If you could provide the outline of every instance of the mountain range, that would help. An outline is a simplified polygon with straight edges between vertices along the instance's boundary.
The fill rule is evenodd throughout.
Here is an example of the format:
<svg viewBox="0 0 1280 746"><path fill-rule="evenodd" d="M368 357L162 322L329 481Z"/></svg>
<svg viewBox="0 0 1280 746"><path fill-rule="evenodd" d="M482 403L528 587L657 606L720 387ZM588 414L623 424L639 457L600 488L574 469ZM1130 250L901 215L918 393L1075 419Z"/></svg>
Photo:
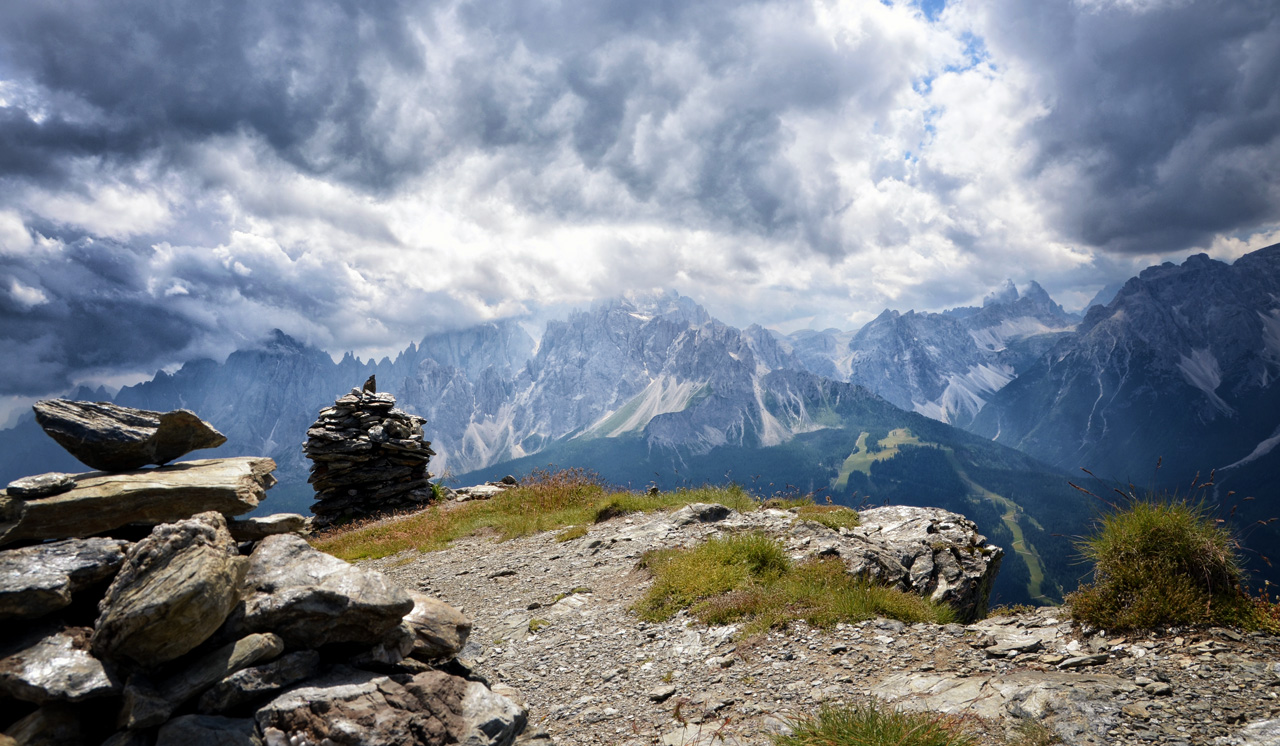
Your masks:
<svg viewBox="0 0 1280 746"><path fill-rule="evenodd" d="M1239 515L1255 521L1278 502L1280 403L1274 382L1280 367L1280 245L1242 257L1230 266L1203 256L1148 269L1080 316L1066 312L1035 282L1020 291L1010 282L987 297L982 305L934 313L886 311L858 330L806 330L785 335L753 325L741 330L717 321L693 300L668 291L614 298L532 330L513 320L428 336L391 359L364 362L348 354L339 361L280 332L221 361L202 360L116 393L114 402L151 409L191 408L229 436L222 455L272 455L281 481L265 510L306 510L311 498L300 442L317 411L372 373L404 410L427 417L436 474L466 482L547 466L584 466L622 485L671 487L729 480L754 486L759 493L809 493L844 504L887 501L948 508L968 515L1008 551L997 592L1004 601L1056 600L1079 580L1070 543L1102 506L1068 486L1068 472L1085 466L1106 481L1154 474L1141 485L1161 488L1219 468L1213 499L1224 505L1250 494ZM0 436L0 480L50 469L77 470L72 462L27 418ZM1247 527L1246 545L1273 539L1269 527ZM81 390L71 398L107 399L107 392Z"/></svg>

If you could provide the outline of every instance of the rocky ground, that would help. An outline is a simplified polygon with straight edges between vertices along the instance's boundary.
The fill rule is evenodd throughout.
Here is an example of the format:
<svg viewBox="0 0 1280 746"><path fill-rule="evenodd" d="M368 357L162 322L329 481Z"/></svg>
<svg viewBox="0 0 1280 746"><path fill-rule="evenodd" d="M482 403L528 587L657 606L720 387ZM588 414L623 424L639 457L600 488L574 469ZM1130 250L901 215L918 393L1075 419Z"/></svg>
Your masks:
<svg viewBox="0 0 1280 746"><path fill-rule="evenodd" d="M420 555L412 552L363 563L464 610L475 622L470 641L460 657L501 691L514 690L529 707L532 729L544 729L559 745L764 744L792 718L814 712L822 702L858 702L873 694L902 704L966 716L992 744L1021 716L1046 724L1068 744L1200 744L1251 746L1280 743L1280 638L1218 629L1173 631L1133 637L1073 627L1062 610L1048 609L989 619L970 625L911 625L880 619L821 630L801 626L756 640L738 640L735 627L709 628L682 615L661 624L642 623L630 608L650 584L646 572L636 568L642 552L655 547L692 543L724 531L747 530L765 518L732 514L720 521L690 522L663 515L622 516L591 527L586 536L559 543L551 532L499 543L484 535L460 540L447 550ZM786 538L789 549L802 554L831 533L813 524L798 525Z"/></svg>

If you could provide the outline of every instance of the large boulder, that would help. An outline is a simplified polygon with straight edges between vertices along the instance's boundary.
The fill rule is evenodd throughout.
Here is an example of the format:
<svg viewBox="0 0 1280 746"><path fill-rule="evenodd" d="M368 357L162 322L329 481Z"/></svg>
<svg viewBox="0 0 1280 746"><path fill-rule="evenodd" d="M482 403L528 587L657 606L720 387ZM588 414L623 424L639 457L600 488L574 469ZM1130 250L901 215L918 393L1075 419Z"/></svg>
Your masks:
<svg viewBox="0 0 1280 746"><path fill-rule="evenodd" d="M217 447L225 443L226 437L189 410L176 410L166 413L130 408L104 402L93 403L57 399L40 401L33 406L37 421L45 432L76 458L91 468L111 472L128 471L150 464L165 464L193 450Z"/></svg>
<svg viewBox="0 0 1280 746"><path fill-rule="evenodd" d="M282 534L267 537L258 544L249 559L249 568L244 580L243 600L228 624L228 632L237 635L260 631L272 631L281 636L289 648L312 648L338 642L380 643L413 607L413 599L379 572L359 568L315 549L298 535Z"/></svg>
<svg viewBox="0 0 1280 746"><path fill-rule="evenodd" d="M209 638L222 624L239 599L238 591L247 561L238 556L236 545L227 528L225 518L217 512L205 512L186 520L159 526L129 551L124 565L101 602L92 642L95 653L106 659L124 659L147 668L178 658Z"/></svg>
<svg viewBox="0 0 1280 746"><path fill-rule="evenodd" d="M860 525L847 531L848 536L866 540L867 548L861 552L841 552L842 557L852 573L866 573L888 584L926 596L937 602L949 604L961 620L969 621L985 615L989 596L1000 566L1003 549L987 543L973 522L960 515L939 509L907 506L887 506L859 512Z"/></svg>
<svg viewBox="0 0 1280 746"><path fill-rule="evenodd" d="M255 508L275 481L271 474L276 465L270 458L244 457L240 458L198 460L123 474L86 473L78 476L76 488L58 495L30 500L7 497L0 498L0 545L20 541L92 536L133 523L156 524L178 521L204 511L216 511L225 515L240 515Z"/></svg>
<svg viewBox="0 0 1280 746"><path fill-rule="evenodd" d="M113 669L90 654L88 647L91 630L87 628L64 628L46 625L0 643L0 693L16 699L38 703L57 701L77 702L88 699L116 694L121 691L121 683Z"/></svg>
<svg viewBox="0 0 1280 746"><path fill-rule="evenodd" d="M326 740L341 746L380 746L457 743L469 746L509 746L526 723L526 712L512 701L489 690L485 685L439 671L427 671L407 680L349 669L340 669L324 679L289 690L256 712L255 719L268 744L298 742L322 743Z"/></svg>
<svg viewBox="0 0 1280 746"><path fill-rule="evenodd" d="M106 538L70 539L0 552L0 620L40 617L71 604L73 593L110 579L122 565L128 542Z"/></svg>

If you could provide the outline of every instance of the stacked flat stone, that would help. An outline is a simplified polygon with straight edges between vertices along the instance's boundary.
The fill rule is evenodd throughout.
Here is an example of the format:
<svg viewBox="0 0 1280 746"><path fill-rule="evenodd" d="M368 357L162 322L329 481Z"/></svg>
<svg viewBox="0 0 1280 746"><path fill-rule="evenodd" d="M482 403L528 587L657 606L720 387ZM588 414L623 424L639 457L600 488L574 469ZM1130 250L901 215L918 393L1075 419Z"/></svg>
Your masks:
<svg viewBox="0 0 1280 746"><path fill-rule="evenodd" d="M423 506L432 496L427 463L434 453L423 437L424 418L409 414L395 408L396 399L389 393L374 393L352 388L352 392L337 399L334 405L321 410L316 421L307 432L304 453L313 463L309 480L316 492L316 501L311 507L317 526L326 526L349 519Z"/></svg>

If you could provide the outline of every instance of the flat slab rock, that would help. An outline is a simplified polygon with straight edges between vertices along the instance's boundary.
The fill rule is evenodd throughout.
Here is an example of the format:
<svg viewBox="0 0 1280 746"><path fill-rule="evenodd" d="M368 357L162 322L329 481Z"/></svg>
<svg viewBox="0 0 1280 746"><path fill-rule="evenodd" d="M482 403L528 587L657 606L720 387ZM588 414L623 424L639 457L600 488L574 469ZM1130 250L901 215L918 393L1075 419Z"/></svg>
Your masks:
<svg viewBox="0 0 1280 746"><path fill-rule="evenodd" d="M37 422L45 432L76 458L91 468L111 472L128 471L150 464L163 465L194 450L217 447L225 443L226 437L189 410L176 410L164 413L121 406L104 402L95 403L55 399L39 401L33 406Z"/></svg>
<svg viewBox="0 0 1280 746"><path fill-rule="evenodd" d="M32 500L0 497L0 546L17 541L83 537L107 532L131 523L158 524L179 521L204 511L215 511L227 515L238 515L254 510L274 483L275 462L269 458L242 457L223 459L195 460L158 468L115 474L96 472L77 475L75 488L59 495Z"/></svg>
<svg viewBox="0 0 1280 746"><path fill-rule="evenodd" d="M73 594L93 585L107 582L122 565L129 542L108 538L88 538L50 542L17 549L0 551L0 620L40 617L70 605Z"/></svg>
<svg viewBox="0 0 1280 746"><path fill-rule="evenodd" d="M235 636L264 630L279 634L290 649L311 648L334 642L363 642L378 644L413 609L414 603L407 593L378 572L360 568L314 549L301 537L291 534L268 536L259 543L250 557L244 584L243 599L228 622L228 631Z"/></svg>
<svg viewBox="0 0 1280 746"><path fill-rule="evenodd" d="M297 735L312 743L358 744L459 743L474 746L509 746L523 728L527 718L524 709L506 697L495 693L483 684L438 671L429 671L413 676L390 677L352 669L338 670L324 679L289 690L255 713L255 719L268 746L285 746Z"/></svg>
<svg viewBox="0 0 1280 746"><path fill-rule="evenodd" d="M0 643L0 693L21 700L38 703L57 701L75 702L117 694L121 691L122 683L113 668L94 657L88 650L91 628L66 628L45 625L15 639Z"/></svg>
<svg viewBox="0 0 1280 746"><path fill-rule="evenodd" d="M75 486L75 475L56 472L50 472L43 474L23 477L9 483L6 489L7 495L31 499L59 494L69 490Z"/></svg>

